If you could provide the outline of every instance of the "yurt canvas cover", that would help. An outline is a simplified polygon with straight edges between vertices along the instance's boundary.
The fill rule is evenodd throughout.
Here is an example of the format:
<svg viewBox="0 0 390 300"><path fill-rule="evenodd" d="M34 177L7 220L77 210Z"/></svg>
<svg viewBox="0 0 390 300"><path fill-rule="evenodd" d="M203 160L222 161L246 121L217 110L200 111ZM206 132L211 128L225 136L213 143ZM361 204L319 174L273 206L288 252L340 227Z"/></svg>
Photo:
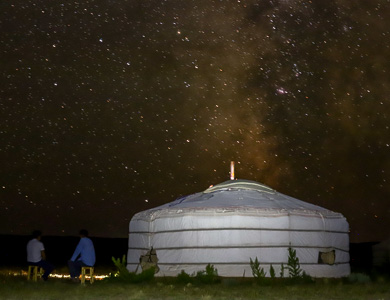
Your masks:
<svg viewBox="0 0 390 300"><path fill-rule="evenodd" d="M250 259L257 259L268 274L271 263L278 276L282 264L287 265L289 247L295 248L301 267L308 275L315 277L337 277L348 276L350 272L349 257L349 226L343 215L287 196L259 183L245 180L230 180L210 188L202 192L183 197L161 206L138 213L131 219L129 229L129 246L127 260L128 271L136 271L140 257L152 248L156 250L160 270L156 276L175 276L183 270L189 275L206 268L207 264L214 265L220 276L236 277L251 276Z"/></svg>

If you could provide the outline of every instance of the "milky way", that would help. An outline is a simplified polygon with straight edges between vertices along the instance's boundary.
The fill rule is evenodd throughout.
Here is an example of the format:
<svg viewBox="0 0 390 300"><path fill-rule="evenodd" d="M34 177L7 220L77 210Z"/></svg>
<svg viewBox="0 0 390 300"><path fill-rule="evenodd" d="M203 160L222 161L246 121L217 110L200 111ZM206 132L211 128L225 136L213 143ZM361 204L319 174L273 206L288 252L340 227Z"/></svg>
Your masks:
<svg viewBox="0 0 390 300"><path fill-rule="evenodd" d="M350 224L352 241L384 240L390 233L389 205L390 139L389 126L390 100L390 5L389 1L343 0L319 1L119 1L115 0L63 1L21 1L3 1L0 5L0 119L0 188L0 234L27 234L36 227L51 235L74 235L80 227L87 227L94 236L126 237L129 219L138 211L154 207L229 179L229 161L236 161L236 177L258 181L291 196L345 214Z"/></svg>

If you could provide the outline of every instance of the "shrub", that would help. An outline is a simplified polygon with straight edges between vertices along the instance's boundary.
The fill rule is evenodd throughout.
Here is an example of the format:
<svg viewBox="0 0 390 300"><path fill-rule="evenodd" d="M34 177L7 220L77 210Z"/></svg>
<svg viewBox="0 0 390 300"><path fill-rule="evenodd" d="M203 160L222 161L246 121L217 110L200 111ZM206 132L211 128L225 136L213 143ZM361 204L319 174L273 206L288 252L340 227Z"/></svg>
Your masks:
<svg viewBox="0 0 390 300"><path fill-rule="evenodd" d="M250 264L252 271L252 273L253 277L258 278L265 278L266 274L266 273L263 268L260 267L260 264L257 257L256 257L254 261L250 257Z"/></svg>
<svg viewBox="0 0 390 300"><path fill-rule="evenodd" d="M289 255L288 257L288 261L287 268L289 271L289 276L290 278L289 283L295 284L297 283L301 283L305 284L310 283L314 283L314 282L313 278L305 273L300 267L299 259L296 255L296 250L295 250L290 247L288 250Z"/></svg>
<svg viewBox="0 0 390 300"><path fill-rule="evenodd" d="M371 280L369 276L363 273L351 273L348 278L348 282L353 283L369 283Z"/></svg>
<svg viewBox="0 0 390 300"><path fill-rule="evenodd" d="M133 273L129 273L132 274L132 275L130 279L130 282L134 283L147 282L152 281L156 272L156 271L155 267L151 267L145 270L138 274Z"/></svg>
<svg viewBox="0 0 390 300"><path fill-rule="evenodd" d="M154 277L155 272L155 268L153 267L150 268L146 270L143 270L141 273L137 274L134 272L130 272L127 270L126 263L126 257L127 256L123 255L122 260L113 258L112 256L112 260L114 264L117 268L117 270L114 274L110 274L110 277L108 277L108 280L117 280L125 282L134 283L138 283L142 282L151 281Z"/></svg>
<svg viewBox="0 0 390 300"><path fill-rule="evenodd" d="M127 269L126 257L127 256L123 255L122 260L120 258L114 259L116 258L112 257L112 260L117 269L115 273L112 275L115 277L126 277L129 275L129 271Z"/></svg>
<svg viewBox="0 0 390 300"><path fill-rule="evenodd" d="M299 259L296 255L296 250L295 250L290 247L288 249L289 256L288 257L288 261L287 268L289 271L289 276L292 278L297 278L302 276L302 270L300 267Z"/></svg>
<svg viewBox="0 0 390 300"><path fill-rule="evenodd" d="M200 283L212 284L213 283L218 283L220 280L218 276L218 272L217 269L215 269L213 265L209 264L206 267L206 269L202 271L198 271L195 277Z"/></svg>
<svg viewBox="0 0 390 300"><path fill-rule="evenodd" d="M270 275L271 279L274 279L276 275L275 276L275 271L271 263L270 268Z"/></svg>
<svg viewBox="0 0 390 300"><path fill-rule="evenodd" d="M285 267L283 263L281 264L280 277L280 278L284 278Z"/></svg>
<svg viewBox="0 0 390 300"><path fill-rule="evenodd" d="M177 282L183 284L187 284L192 282L193 280L193 278L183 270L182 270L180 274L177 277Z"/></svg>
<svg viewBox="0 0 390 300"><path fill-rule="evenodd" d="M256 257L254 261L250 258L250 264L254 278L260 283L265 284L269 282L266 279L266 273L263 268L260 267L260 264L257 257Z"/></svg>

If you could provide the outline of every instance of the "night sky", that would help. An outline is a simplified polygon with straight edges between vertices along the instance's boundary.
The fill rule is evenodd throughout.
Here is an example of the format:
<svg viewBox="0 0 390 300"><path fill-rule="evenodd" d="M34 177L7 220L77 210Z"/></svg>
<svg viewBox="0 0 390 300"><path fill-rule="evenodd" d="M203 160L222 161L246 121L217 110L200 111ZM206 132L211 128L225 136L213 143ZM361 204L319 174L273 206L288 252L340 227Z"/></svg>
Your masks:
<svg viewBox="0 0 390 300"><path fill-rule="evenodd" d="M28 234L37 227L47 235L77 235L79 228L87 228L92 236L127 237L129 220L137 212L172 201L180 196L195 193L229 179L230 161L236 161L236 177L261 182L287 195L342 213L350 224L352 242L380 241L390 236L390 2L359 0L283 0L275 1L169 0L163 1L109 0L62 1L46 0L9 0L0 2L0 234Z"/></svg>

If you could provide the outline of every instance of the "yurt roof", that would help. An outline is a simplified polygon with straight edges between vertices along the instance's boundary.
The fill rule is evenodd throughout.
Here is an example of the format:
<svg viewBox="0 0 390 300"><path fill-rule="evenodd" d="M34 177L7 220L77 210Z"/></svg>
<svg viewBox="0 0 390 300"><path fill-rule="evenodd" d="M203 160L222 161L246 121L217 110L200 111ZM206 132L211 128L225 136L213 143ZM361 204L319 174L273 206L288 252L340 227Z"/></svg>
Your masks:
<svg viewBox="0 0 390 300"><path fill-rule="evenodd" d="M254 181L246 180L229 180L206 189L205 191L181 197L172 202L163 205L140 213L139 217L156 213L156 211L185 212L220 210L247 211L254 210L258 211L281 212L299 211L305 214L318 214L338 217L342 217L342 215L321 207L297 199L283 194L263 184Z"/></svg>

